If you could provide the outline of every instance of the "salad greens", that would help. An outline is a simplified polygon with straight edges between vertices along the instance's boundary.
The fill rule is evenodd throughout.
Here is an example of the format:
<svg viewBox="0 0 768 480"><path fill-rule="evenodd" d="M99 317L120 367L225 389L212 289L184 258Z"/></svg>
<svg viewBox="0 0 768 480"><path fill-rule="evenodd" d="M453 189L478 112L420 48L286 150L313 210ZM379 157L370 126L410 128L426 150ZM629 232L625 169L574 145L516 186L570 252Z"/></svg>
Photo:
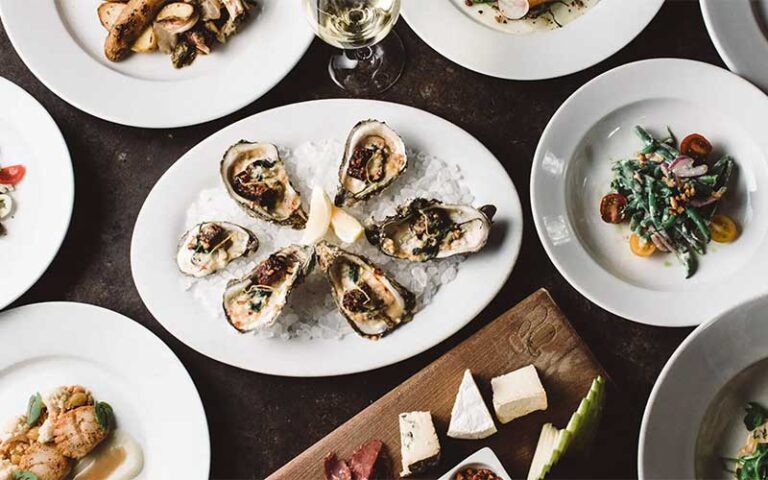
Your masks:
<svg viewBox="0 0 768 480"><path fill-rule="evenodd" d="M612 193L602 198L601 211L604 221L611 223L629 222L630 229L647 247L638 247L637 238L632 243L633 252L641 256L648 256L656 250L674 253L686 270L686 279L696 272L698 264L697 257L706 253L708 244L713 238L713 231L717 236L716 241L732 241L736 236L735 224L729 219L715 214L720 200L727 191L727 185L735 166L734 160L726 154L711 165L706 161L712 147L705 138L697 134L688 135L678 148L676 136L669 129L665 138L658 139L638 125L634 130L642 142L642 147L633 158L621 159L613 165ZM644 248L645 252L637 251Z"/></svg>
<svg viewBox="0 0 768 480"><path fill-rule="evenodd" d="M735 475L738 480L768 480L768 443L764 443L768 440L768 433L765 428L762 428L768 418L768 411L758 403L751 402L745 407L746 414L744 420L744 424L750 433L747 443L739 453L738 459L725 459L731 462L735 463Z"/></svg>

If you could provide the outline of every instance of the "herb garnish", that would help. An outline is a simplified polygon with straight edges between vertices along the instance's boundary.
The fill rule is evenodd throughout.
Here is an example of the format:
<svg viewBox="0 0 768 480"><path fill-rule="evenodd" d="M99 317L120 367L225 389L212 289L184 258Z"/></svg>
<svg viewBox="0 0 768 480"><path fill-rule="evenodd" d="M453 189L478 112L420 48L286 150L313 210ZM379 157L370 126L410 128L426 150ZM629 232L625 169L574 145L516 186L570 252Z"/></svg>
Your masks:
<svg viewBox="0 0 768 480"><path fill-rule="evenodd" d="M768 418L768 411L758 403L754 402L749 402L745 408L746 414L744 418L744 424L747 429L751 431L764 424Z"/></svg>
<svg viewBox="0 0 768 480"><path fill-rule="evenodd" d="M36 424L40 418L44 407L44 404L40 393L36 393L31 396L28 403L27 416L26 422L28 426L32 426Z"/></svg>
<svg viewBox="0 0 768 480"><path fill-rule="evenodd" d="M102 429L106 430L110 430L114 425L114 413L112 407L108 403L104 402L97 402L94 407L97 420Z"/></svg>
<svg viewBox="0 0 768 480"><path fill-rule="evenodd" d="M13 473L12 480L39 480L39 477L35 474L29 471L20 470Z"/></svg>

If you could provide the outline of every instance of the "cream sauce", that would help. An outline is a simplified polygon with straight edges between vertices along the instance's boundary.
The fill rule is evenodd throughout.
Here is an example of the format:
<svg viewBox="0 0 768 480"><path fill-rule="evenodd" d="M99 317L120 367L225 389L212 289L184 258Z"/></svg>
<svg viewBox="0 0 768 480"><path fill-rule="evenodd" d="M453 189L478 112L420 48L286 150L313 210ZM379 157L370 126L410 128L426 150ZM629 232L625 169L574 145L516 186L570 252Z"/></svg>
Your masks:
<svg viewBox="0 0 768 480"><path fill-rule="evenodd" d="M601 0L566 0L562 3L556 2L549 7L551 13L545 13L535 18L525 18L518 20L505 19L493 4L479 4L472 6L467 6L464 0L453 0L464 12L477 21L491 28L510 34L523 34L546 31L556 30L577 19Z"/></svg>
<svg viewBox="0 0 768 480"><path fill-rule="evenodd" d="M144 461L141 446L127 433L121 430L116 430L105 442L76 465L73 480L131 480L137 477L143 469Z"/></svg>

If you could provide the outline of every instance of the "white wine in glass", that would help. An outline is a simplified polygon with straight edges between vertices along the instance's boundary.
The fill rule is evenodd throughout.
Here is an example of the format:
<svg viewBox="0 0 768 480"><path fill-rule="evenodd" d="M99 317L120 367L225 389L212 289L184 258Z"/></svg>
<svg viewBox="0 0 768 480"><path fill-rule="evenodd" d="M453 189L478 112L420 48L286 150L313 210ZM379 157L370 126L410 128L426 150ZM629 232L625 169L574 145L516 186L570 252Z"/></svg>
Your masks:
<svg viewBox="0 0 768 480"><path fill-rule="evenodd" d="M402 73L405 61L405 52L401 41L392 30L399 17L400 0L302 0L310 24L317 35L327 43L344 50L343 52L332 57L329 66L329 72L336 84L355 95L370 95L380 93L392 86L398 79Z"/></svg>

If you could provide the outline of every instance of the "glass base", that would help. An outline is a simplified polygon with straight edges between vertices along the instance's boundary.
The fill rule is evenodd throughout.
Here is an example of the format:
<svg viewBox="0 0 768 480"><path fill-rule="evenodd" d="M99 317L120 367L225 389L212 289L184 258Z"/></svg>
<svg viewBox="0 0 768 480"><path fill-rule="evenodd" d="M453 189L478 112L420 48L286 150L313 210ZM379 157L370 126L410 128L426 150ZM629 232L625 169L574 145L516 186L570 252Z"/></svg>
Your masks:
<svg viewBox="0 0 768 480"><path fill-rule="evenodd" d="M398 35L393 31L380 42L371 46L357 49L344 50L332 56L329 63L329 73L334 82L343 89L353 95L360 96L368 96L381 94L395 84L402 74L405 66L405 50L402 42Z"/></svg>

